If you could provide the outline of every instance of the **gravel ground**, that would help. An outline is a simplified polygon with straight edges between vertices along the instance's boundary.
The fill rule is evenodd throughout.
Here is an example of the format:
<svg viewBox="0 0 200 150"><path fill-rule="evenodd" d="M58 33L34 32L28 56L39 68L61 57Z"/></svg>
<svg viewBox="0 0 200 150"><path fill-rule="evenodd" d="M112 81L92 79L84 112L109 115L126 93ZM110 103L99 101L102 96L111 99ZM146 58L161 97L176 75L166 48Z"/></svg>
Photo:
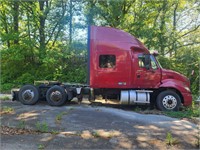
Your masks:
<svg viewBox="0 0 200 150"><path fill-rule="evenodd" d="M61 107L51 107L45 102L41 102L33 106L23 105L19 102L5 101L1 101L1 148L10 150L11 149L31 149L29 150L36 149L199 149L196 144L199 135L198 132L198 125L190 122L186 120L182 120L168 117L163 115L140 114L129 110L132 108L128 106L113 108L109 105L95 105L90 105L86 102L79 105L75 102L69 104ZM13 108L6 113L2 112L9 108ZM168 145L169 140L172 140L172 145Z"/></svg>

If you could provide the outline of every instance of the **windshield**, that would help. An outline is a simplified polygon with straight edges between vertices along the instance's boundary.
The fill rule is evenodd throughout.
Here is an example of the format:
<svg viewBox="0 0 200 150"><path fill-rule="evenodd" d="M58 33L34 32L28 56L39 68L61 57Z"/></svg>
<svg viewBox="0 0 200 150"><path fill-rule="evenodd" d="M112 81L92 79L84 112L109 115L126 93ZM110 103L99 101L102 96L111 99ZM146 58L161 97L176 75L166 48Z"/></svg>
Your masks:
<svg viewBox="0 0 200 150"><path fill-rule="evenodd" d="M155 61L153 62L157 63L157 64L161 69L162 67L160 63L155 57L154 55L151 55L151 61Z"/></svg>

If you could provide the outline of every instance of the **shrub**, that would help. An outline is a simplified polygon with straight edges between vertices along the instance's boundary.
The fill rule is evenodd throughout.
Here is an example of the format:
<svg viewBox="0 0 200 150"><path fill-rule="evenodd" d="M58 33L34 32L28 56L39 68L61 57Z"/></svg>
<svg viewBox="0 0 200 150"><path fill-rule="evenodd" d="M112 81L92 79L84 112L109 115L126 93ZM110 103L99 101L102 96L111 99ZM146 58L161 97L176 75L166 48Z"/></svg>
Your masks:
<svg viewBox="0 0 200 150"><path fill-rule="evenodd" d="M0 90L3 94L3 92L10 91L14 86L14 84L12 83L5 83L0 86Z"/></svg>
<svg viewBox="0 0 200 150"><path fill-rule="evenodd" d="M29 73L25 73L23 74L19 77L17 79L15 82L19 84L28 84L29 83L30 84L34 82L34 80L35 80L33 75Z"/></svg>

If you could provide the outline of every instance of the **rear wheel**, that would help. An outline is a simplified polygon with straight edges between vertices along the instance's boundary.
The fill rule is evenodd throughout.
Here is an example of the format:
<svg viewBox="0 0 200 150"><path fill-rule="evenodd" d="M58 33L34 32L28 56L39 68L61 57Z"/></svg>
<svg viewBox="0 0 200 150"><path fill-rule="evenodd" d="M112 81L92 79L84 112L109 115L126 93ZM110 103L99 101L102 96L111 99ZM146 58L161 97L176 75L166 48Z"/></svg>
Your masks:
<svg viewBox="0 0 200 150"><path fill-rule="evenodd" d="M52 87L47 91L46 95L46 99L48 103L52 106L60 106L65 104L67 99L67 96L64 88L60 86L56 86L58 85Z"/></svg>
<svg viewBox="0 0 200 150"><path fill-rule="evenodd" d="M163 111L168 111L172 110L175 111L179 110L180 104L181 106L181 100L179 95L173 91L169 90L168 91L164 91L159 94L156 100L156 102L158 109L162 110Z"/></svg>
<svg viewBox="0 0 200 150"><path fill-rule="evenodd" d="M20 102L26 105L32 105L36 103L39 99L39 90L37 89L38 88L32 85L26 85L24 86L20 89L20 90L18 94L19 100Z"/></svg>

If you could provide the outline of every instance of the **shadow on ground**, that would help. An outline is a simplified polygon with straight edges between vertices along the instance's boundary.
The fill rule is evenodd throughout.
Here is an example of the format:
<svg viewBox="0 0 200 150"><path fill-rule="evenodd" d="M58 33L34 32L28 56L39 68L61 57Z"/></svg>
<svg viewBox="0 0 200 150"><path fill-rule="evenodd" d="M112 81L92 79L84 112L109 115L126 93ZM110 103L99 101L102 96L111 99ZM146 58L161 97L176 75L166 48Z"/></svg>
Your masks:
<svg viewBox="0 0 200 150"><path fill-rule="evenodd" d="M138 109L138 106L125 106L108 103L98 103L100 102L89 104L88 102L84 102L80 105L75 101L61 107L51 107L44 101L32 106L23 105L19 102L5 101L1 101L1 124L2 128L1 133L1 145L3 149L36 149L40 148L45 149L198 149L195 144L198 134L197 125L191 123L187 121L172 118L161 115L139 114L132 111L134 107ZM12 108L12 111L2 114L3 108ZM167 134L171 134L171 139L166 138ZM146 106L142 106L141 110L149 107ZM171 146L165 143L172 141ZM24 130L24 132L20 132L20 130Z"/></svg>

